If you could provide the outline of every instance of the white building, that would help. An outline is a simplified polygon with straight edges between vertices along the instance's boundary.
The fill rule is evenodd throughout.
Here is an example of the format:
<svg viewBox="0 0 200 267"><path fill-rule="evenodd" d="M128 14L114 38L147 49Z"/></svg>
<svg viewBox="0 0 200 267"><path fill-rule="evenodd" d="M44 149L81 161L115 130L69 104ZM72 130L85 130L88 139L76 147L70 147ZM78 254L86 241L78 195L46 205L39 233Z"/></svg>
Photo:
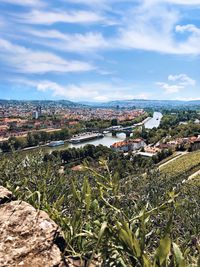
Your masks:
<svg viewBox="0 0 200 267"><path fill-rule="evenodd" d="M38 119L39 117L38 111L34 111L32 114L33 119Z"/></svg>
<svg viewBox="0 0 200 267"><path fill-rule="evenodd" d="M132 144L132 149L130 150L138 150L146 146L146 144L142 138L137 138L139 139L130 140Z"/></svg>
<svg viewBox="0 0 200 267"><path fill-rule="evenodd" d="M117 142L112 145L111 146L112 149L117 152L124 152L135 151L140 149L146 146L146 145L143 139L139 138L137 139L133 139L133 140L131 139L126 141L118 142Z"/></svg>

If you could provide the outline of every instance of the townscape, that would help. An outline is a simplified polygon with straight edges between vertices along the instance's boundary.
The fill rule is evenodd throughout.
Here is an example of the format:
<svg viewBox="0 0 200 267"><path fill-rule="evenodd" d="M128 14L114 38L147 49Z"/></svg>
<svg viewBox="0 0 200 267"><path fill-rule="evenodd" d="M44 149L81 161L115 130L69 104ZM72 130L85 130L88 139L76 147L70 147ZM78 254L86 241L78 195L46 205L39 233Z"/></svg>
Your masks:
<svg viewBox="0 0 200 267"><path fill-rule="evenodd" d="M171 227L175 240L181 236L183 241L179 243L180 249L184 251L188 250L190 257L183 258L183 262L190 262L195 265L198 253L198 235L195 230L199 228L199 191L200 157L200 109L186 107L182 108L148 108L138 109L134 107L102 107L84 106L74 103L73 107L63 106L57 103L51 104L44 102L39 103L7 101L1 104L0 133L0 155L1 159L0 168L0 180L2 184L16 193L21 198L34 206L47 211L63 230L67 241L66 249L72 246L79 252L79 246L73 240L77 234L82 236L80 241L86 253L92 249L90 244L94 237L82 235L74 220L75 216L83 230L89 222L90 232L94 228L102 228L101 223L96 225L96 220L101 220L99 216L105 216L105 209L112 215L107 217L109 230L102 241L104 245L99 249L100 259L94 260L97 265L103 260L103 266L115 256L115 252L111 252L110 256L105 256L104 248L107 238L111 238L113 243L106 245L109 251L116 242L123 245L122 240L112 227L113 216L117 221L119 211L121 220L125 220L127 214L137 212L145 202L151 203L153 210L160 205L166 205L166 211L158 210L159 216L170 216L173 208L180 217L173 217L177 227ZM132 263L132 256L126 253L127 244L114 261L119 262L123 258ZM76 232L69 237L65 222L61 222L64 218ZM149 232L152 227L156 228L157 220L153 219L151 224L147 226ZM182 204L183 200L187 208L177 208L175 202ZM78 254L70 253L72 263ZM141 246L145 246L148 251L149 246L138 239ZM188 216L184 226L180 226L180 220L184 220ZM152 232L151 236L152 240L156 240L157 234ZM111 203L117 193L117 203ZM187 246L191 242L191 235L194 241L194 245ZM55 196L59 204L54 207ZM174 203L175 206L168 206L168 201ZM37 194L41 194L42 199L37 199ZM100 207L102 201L108 204ZM188 234L182 236L182 229ZM139 266L145 266L142 260ZM27 180L27 175L33 177ZM140 263L140 256L136 259ZM52 202L53 208L48 205ZM82 190L86 190L85 196ZM94 196L90 190L94 190ZM80 196L86 198L81 200ZM85 244L86 240L91 241ZM135 207L135 203L140 206Z"/></svg>
<svg viewBox="0 0 200 267"><path fill-rule="evenodd" d="M153 120L153 112L148 110L131 108L126 109L117 107L113 108L97 108L78 105L74 104L72 108L68 106L54 102L40 104L32 102L12 102L6 101L1 106L0 110L1 114L0 125L0 139L1 143L0 147L5 151L11 149L11 142L15 149L34 148L34 145L48 145L50 141L69 141L76 136L77 143L81 137L82 142L87 141L88 135L92 139L98 138L98 133L102 133L101 137L110 133L114 136L118 134L124 134L124 140L114 142L109 146L113 151L127 153L131 152L145 157L152 157L166 150L171 152L179 150L187 150L194 151L200 149L200 135L198 132L200 125L200 114L195 111L178 111L169 113L162 115L162 113L158 113L158 118L154 118L158 124L148 126L149 121ZM171 136L170 134L163 135L152 142L148 135L153 129L158 132L162 126L162 122L170 118L171 115L172 121L168 122L169 126L175 120L173 127L178 127L186 130L180 135ZM192 123L195 128L192 135L192 129L189 136L186 134ZM31 145L31 136L36 137Z"/></svg>

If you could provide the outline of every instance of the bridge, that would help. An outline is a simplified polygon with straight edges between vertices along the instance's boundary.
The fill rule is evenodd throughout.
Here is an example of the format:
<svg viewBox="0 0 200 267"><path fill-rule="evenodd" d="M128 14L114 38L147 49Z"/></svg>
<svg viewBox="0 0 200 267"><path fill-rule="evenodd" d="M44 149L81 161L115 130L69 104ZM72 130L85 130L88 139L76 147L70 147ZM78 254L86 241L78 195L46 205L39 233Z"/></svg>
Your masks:
<svg viewBox="0 0 200 267"><path fill-rule="evenodd" d="M116 136L118 133L122 133L126 134L126 137L130 137L130 136L133 131L133 129L137 126L133 125L131 126L126 127L118 126L113 126L108 128L103 131L104 132L111 132L112 134L112 136Z"/></svg>
<svg viewBox="0 0 200 267"><path fill-rule="evenodd" d="M116 126L112 126L108 128L101 129L97 128L87 128L86 131L91 132L106 133L112 133L112 136L116 136L118 133L122 133L126 134L126 137L130 137L130 136L135 128L139 126L138 124L134 124L134 125L126 127L120 126L122 125Z"/></svg>

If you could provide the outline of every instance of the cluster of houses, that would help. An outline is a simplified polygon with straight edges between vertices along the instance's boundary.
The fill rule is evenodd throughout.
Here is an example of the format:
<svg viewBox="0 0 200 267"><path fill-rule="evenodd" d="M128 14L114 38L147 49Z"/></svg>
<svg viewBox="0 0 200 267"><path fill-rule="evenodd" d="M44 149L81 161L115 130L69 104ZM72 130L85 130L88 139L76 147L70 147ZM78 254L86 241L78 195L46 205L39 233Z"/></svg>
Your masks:
<svg viewBox="0 0 200 267"><path fill-rule="evenodd" d="M89 121L93 119L110 120L115 119L119 122L130 121L140 116L145 114L145 111L142 109L116 109L96 108L78 108L76 109L70 110L65 116L69 119L85 121Z"/></svg>
<svg viewBox="0 0 200 267"><path fill-rule="evenodd" d="M145 141L141 138L137 138L139 139L131 139L119 142L117 142L112 145L111 144L111 149L113 149L113 151L118 152L126 152L138 150L145 147L146 145Z"/></svg>
<svg viewBox="0 0 200 267"><path fill-rule="evenodd" d="M165 143L159 142L155 145L146 145L145 140L141 138L134 139L130 139L123 141L117 142L112 145L111 144L111 149L116 152L124 152L124 153L137 151L137 152L143 156L151 157L162 151L167 149L171 149L173 151L183 148L186 149L190 148L192 152L200 149L200 136L197 137L193 136L194 137L178 138L176 139Z"/></svg>
<svg viewBox="0 0 200 267"><path fill-rule="evenodd" d="M180 138L178 138L174 140L164 143L159 143L155 146L158 147L161 149L170 149L174 150L181 147L186 149L190 147L192 151L199 150L200 148L200 135L198 136L196 138L196 136Z"/></svg>
<svg viewBox="0 0 200 267"><path fill-rule="evenodd" d="M24 119L18 118L9 118L5 117L7 118L0 118L0 141L4 141L8 139L10 137L24 137L29 133L27 132L42 131L48 131L55 130L53 131L59 130L67 126L67 127L72 128L80 122L76 121L69 121L65 118L63 118L59 120L50 119L42 120Z"/></svg>
<svg viewBox="0 0 200 267"><path fill-rule="evenodd" d="M27 123L27 120L18 118L4 118L0 119L0 140L4 138L8 137L8 136L12 129L20 128L21 127Z"/></svg>
<svg viewBox="0 0 200 267"><path fill-rule="evenodd" d="M116 152L121 152L125 153L132 152L139 154L146 157L151 157L162 151L162 149L158 147L152 146L148 146L145 142L145 140L141 138L136 138L138 139L129 139L124 141L113 143L115 144L111 145L111 149Z"/></svg>

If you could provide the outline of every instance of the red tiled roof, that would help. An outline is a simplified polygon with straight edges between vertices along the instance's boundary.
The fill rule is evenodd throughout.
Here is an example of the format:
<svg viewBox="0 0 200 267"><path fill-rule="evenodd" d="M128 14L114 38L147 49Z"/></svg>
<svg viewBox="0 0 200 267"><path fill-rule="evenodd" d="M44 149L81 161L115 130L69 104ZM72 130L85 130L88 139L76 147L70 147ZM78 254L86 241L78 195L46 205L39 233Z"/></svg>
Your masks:
<svg viewBox="0 0 200 267"><path fill-rule="evenodd" d="M116 148L125 146L129 144L127 141L120 141L122 142L117 142L110 146Z"/></svg>
<svg viewBox="0 0 200 267"><path fill-rule="evenodd" d="M143 141L143 139L141 138L136 138L138 139L130 140L134 143L139 143Z"/></svg>

